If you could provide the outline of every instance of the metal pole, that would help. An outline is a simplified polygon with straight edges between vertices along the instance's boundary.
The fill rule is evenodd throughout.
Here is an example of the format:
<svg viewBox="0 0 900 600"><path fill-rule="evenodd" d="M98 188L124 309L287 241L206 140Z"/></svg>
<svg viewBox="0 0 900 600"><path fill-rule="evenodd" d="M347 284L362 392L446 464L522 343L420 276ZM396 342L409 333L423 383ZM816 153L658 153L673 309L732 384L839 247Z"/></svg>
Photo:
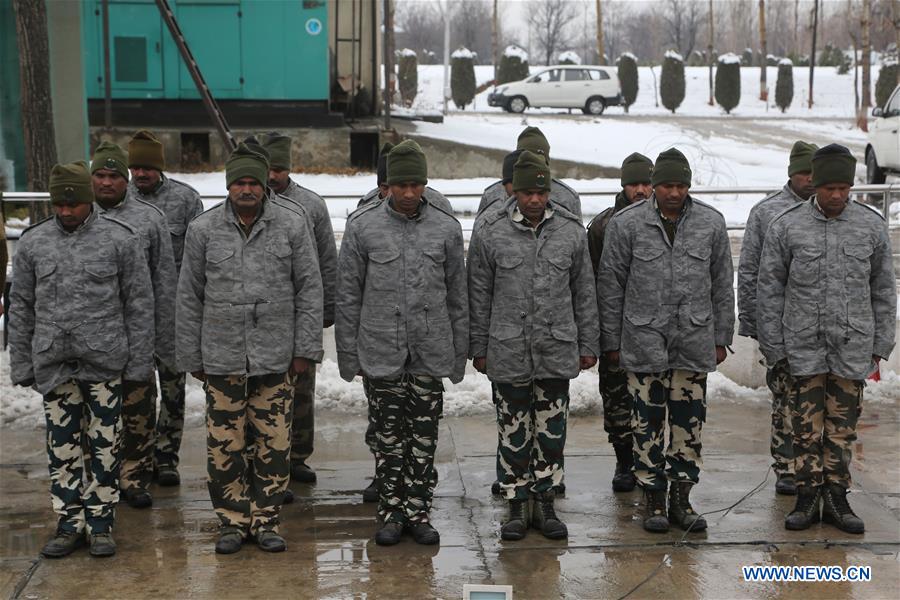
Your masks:
<svg viewBox="0 0 900 600"><path fill-rule="evenodd" d="M108 0L102 0L102 14L104 75L104 124L107 129L111 129L112 125L111 86L110 52L109 43L109 11Z"/></svg>
<svg viewBox="0 0 900 600"><path fill-rule="evenodd" d="M444 21L444 58L443 81L443 108L442 112L445 116L448 112L448 100L450 96L449 67L449 62L450 16L450 9L448 1L443 3Z"/></svg>
<svg viewBox="0 0 900 600"><path fill-rule="evenodd" d="M389 43L389 33L393 28L393 20L391 11L390 0L383 0L383 7L384 12L383 45L384 88L383 104L384 124L384 131L391 131L391 91L392 69L392 49Z"/></svg>

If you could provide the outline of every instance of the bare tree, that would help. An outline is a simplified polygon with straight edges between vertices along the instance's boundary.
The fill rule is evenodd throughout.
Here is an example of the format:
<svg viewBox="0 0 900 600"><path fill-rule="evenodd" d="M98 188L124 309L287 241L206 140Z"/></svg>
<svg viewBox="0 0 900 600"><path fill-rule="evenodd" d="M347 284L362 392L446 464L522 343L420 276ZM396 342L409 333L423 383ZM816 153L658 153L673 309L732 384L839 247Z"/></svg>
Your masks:
<svg viewBox="0 0 900 600"><path fill-rule="evenodd" d="M861 27L862 45L862 83L860 109L858 116L858 126L864 131L868 131L867 122L868 113L871 102L871 39L870 35L871 15L871 0L862 0L862 10L860 23Z"/></svg>
<svg viewBox="0 0 900 600"><path fill-rule="evenodd" d="M492 61L494 72L494 80L496 81L498 77L499 57L499 26L498 21L499 17L498 10L498 0L493 0L492 21L491 33L492 49Z"/></svg>
<svg viewBox="0 0 900 600"><path fill-rule="evenodd" d="M451 4L453 10L451 14L451 47L464 46L477 54L477 62L486 63L491 55L492 49L492 25L493 13L491 5L484 0L454 0Z"/></svg>
<svg viewBox="0 0 900 600"><path fill-rule="evenodd" d="M686 58L690 56L695 46L699 31L705 18L703 12L702 3L695 0L668 0L666 4L666 10L663 17L665 21L668 35L668 41Z"/></svg>
<svg viewBox="0 0 900 600"><path fill-rule="evenodd" d="M551 65L556 54L562 49L568 27L576 16L576 8L575 4L566 0L533 0L530 4L529 26L532 33L532 38L538 52L543 55L544 64Z"/></svg>
<svg viewBox="0 0 900 600"><path fill-rule="evenodd" d="M766 26L765 11L765 0L759 0L759 23L760 45L760 92L759 99L763 101L767 101L767 54Z"/></svg>
<svg viewBox="0 0 900 600"><path fill-rule="evenodd" d="M597 31L596 36L597 40L598 64L601 65L606 65L605 54L603 20L602 5L601 0L596 0L596 9Z"/></svg>
<svg viewBox="0 0 900 600"><path fill-rule="evenodd" d="M394 34L397 47L413 49L420 54L420 58L425 58L424 53L431 52L436 56L442 58L443 31L443 21L432 3L412 2L408 1L395 1L395 20L398 31Z"/></svg>
<svg viewBox="0 0 900 600"><path fill-rule="evenodd" d="M709 95L708 106L714 106L714 60L713 56L714 48L714 19L713 0L709 0L708 17L708 41L707 50L708 72Z"/></svg>
<svg viewBox="0 0 900 600"><path fill-rule="evenodd" d="M816 45L819 17L819 0L813 0L814 4L812 14L812 36L810 60L809 79L808 102L808 108L812 108L813 104L814 73L816 57Z"/></svg>
<svg viewBox="0 0 900 600"><path fill-rule="evenodd" d="M28 191L43 192L48 190L49 177L52 167L57 161L57 156L50 79L50 65L46 3L29 0L13 0L19 51L21 88L20 92L28 187ZM49 203L33 203L30 215L33 223L50 215Z"/></svg>

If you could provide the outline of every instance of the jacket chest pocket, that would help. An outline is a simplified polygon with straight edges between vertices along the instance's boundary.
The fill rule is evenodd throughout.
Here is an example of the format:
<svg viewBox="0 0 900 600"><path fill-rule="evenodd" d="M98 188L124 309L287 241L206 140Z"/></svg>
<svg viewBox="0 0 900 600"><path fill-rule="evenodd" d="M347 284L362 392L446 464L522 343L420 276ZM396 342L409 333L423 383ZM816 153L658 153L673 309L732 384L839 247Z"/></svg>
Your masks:
<svg viewBox="0 0 900 600"><path fill-rule="evenodd" d="M711 252L711 248L707 246L692 246L686 248L686 253L689 259L689 264L692 271L708 272Z"/></svg>
<svg viewBox="0 0 900 600"><path fill-rule="evenodd" d="M57 302L57 280L54 274L56 272L57 266L55 262L42 262L35 265L35 281L36 303L38 307L44 306L51 309L55 307Z"/></svg>
<svg viewBox="0 0 900 600"><path fill-rule="evenodd" d="M89 261L82 264L85 275L85 283L87 287L86 300L92 304L103 305L119 302L118 272L118 267L115 262L101 261Z"/></svg>
<svg viewBox="0 0 900 600"><path fill-rule="evenodd" d="M522 266L524 261L521 255L502 254L497 256L496 261L496 271L495 276L499 283L504 282L510 284L517 284L517 272Z"/></svg>
<svg viewBox="0 0 900 600"><path fill-rule="evenodd" d="M387 291L397 291L401 283L401 270L400 251L393 249L371 251L368 255L369 263L367 268L366 281L367 286L374 290Z"/></svg>
<svg viewBox="0 0 900 600"><path fill-rule="evenodd" d="M874 250L870 246L853 244L847 244L843 248L844 271L846 279L860 283L864 282L868 282L871 272L871 256ZM861 292L866 290L857 289Z"/></svg>
<svg viewBox="0 0 900 600"><path fill-rule="evenodd" d="M550 286L554 289L565 290L568 294L568 286L570 278L570 273L572 265L572 257L568 254L558 254L547 257L549 282Z"/></svg>
<svg viewBox="0 0 900 600"><path fill-rule="evenodd" d="M422 273L425 285L429 287L440 286L442 289L445 278L445 272L446 254L443 247L424 249L422 255Z"/></svg>
<svg viewBox="0 0 900 600"><path fill-rule="evenodd" d="M819 273L822 250L810 248L804 248L794 253L790 264L789 273L789 279L791 283L803 287L816 285L819 279Z"/></svg>
<svg viewBox="0 0 900 600"><path fill-rule="evenodd" d="M206 275L207 285L212 290L219 290L230 291L234 288L235 282L235 270L236 266L235 253L234 249L223 247L211 247L207 249L206 258Z"/></svg>
<svg viewBox="0 0 900 600"><path fill-rule="evenodd" d="M292 272L292 249L287 239L282 237L267 240L265 248L265 268L269 283L276 284L283 283L291 280Z"/></svg>

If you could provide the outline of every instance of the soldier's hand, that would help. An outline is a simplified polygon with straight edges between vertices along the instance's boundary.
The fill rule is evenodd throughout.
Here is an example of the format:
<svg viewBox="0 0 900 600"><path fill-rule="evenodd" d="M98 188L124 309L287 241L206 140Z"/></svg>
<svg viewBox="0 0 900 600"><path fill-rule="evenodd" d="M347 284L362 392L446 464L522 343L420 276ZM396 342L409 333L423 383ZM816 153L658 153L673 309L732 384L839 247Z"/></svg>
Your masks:
<svg viewBox="0 0 900 600"><path fill-rule="evenodd" d="M323 328L327 329L334 325L334 320L332 319L325 319L323 324Z"/></svg>
<svg viewBox="0 0 900 600"><path fill-rule="evenodd" d="M616 350L617 351L609 351L605 353L606 358L609 363L614 366L618 366L620 361L620 352Z"/></svg>
<svg viewBox="0 0 900 600"><path fill-rule="evenodd" d="M192 377L202 382L205 382L206 380L205 372L201 370L197 371L191 372Z"/></svg>
<svg viewBox="0 0 900 600"><path fill-rule="evenodd" d="M716 364L720 364L726 359L727 355L727 349L723 346L716 346Z"/></svg>
<svg viewBox="0 0 900 600"><path fill-rule="evenodd" d="M597 362L597 358L594 356L580 356L580 370L587 370L595 366Z"/></svg>
<svg viewBox="0 0 900 600"><path fill-rule="evenodd" d="M475 357L473 360L473 366L478 372L482 373L486 373L486 357Z"/></svg>
<svg viewBox="0 0 900 600"><path fill-rule="evenodd" d="M33 386L35 382L34 378L29 378L24 380L23 380L16 383L16 385L23 387L31 387Z"/></svg>
<svg viewBox="0 0 900 600"><path fill-rule="evenodd" d="M882 357L873 354L872 357L873 362L876 366L879 365L879 364L882 359Z"/></svg>
<svg viewBox="0 0 900 600"><path fill-rule="evenodd" d="M300 357L295 357L292 361L290 369L290 375L301 375L305 373L309 370L310 366L310 362L308 359Z"/></svg>

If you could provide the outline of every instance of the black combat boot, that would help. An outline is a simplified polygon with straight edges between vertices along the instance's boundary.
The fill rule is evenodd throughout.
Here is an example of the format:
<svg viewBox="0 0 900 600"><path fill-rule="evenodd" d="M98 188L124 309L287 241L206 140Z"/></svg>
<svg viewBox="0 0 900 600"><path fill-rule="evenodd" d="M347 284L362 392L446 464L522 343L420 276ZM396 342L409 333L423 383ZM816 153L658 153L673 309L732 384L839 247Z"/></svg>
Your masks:
<svg viewBox="0 0 900 600"><path fill-rule="evenodd" d="M794 510L785 518L785 528L789 530L803 530L808 529L811 525L820 521L821 489L819 486L798 486L798 491L796 504Z"/></svg>
<svg viewBox="0 0 900 600"><path fill-rule="evenodd" d="M669 492L669 517L671 521L679 526L686 531L697 532L705 530L707 526L706 520L695 512L690 503L689 496L693 483L691 482L678 481L671 484Z"/></svg>
<svg viewBox="0 0 900 600"><path fill-rule="evenodd" d="M281 552L286 550L286 543L283 537L272 528L264 528L257 532L255 537L258 547L265 552Z"/></svg>
<svg viewBox="0 0 900 600"><path fill-rule="evenodd" d="M303 462L302 461L291 466L291 480L303 483L315 483L317 480L316 472Z"/></svg>
<svg viewBox="0 0 900 600"><path fill-rule="evenodd" d="M403 524L396 522L387 522L376 532L375 539L376 544L384 546L394 545L398 543L401 539L404 528Z"/></svg>
<svg viewBox="0 0 900 600"><path fill-rule="evenodd" d="M666 489L652 490L644 488L646 507L646 514L643 523L644 529L649 532L662 533L669 531L669 523L666 510Z"/></svg>
<svg viewBox="0 0 900 600"><path fill-rule="evenodd" d="M494 481L491 486L491 492L492 496L496 496L498 497L502 495L502 492L499 481Z"/></svg>
<svg viewBox="0 0 900 600"><path fill-rule="evenodd" d="M827 483L824 487L824 492L822 496L822 520L826 523L830 524L847 533L856 534L862 534L865 530L864 522L852 510L847 500L847 490L835 483Z"/></svg>
<svg viewBox="0 0 900 600"><path fill-rule="evenodd" d="M165 487L172 487L180 485L180 476L177 468L171 465L157 465L156 478L158 485Z"/></svg>
<svg viewBox="0 0 900 600"><path fill-rule="evenodd" d="M283 498L283 504L285 505L294 503L295 499L295 496L293 492L290 488L286 488Z"/></svg>
<svg viewBox="0 0 900 600"><path fill-rule="evenodd" d="M795 496L797 493L797 488L794 476L790 474L783 474L778 476L775 485L776 494L782 495Z"/></svg>
<svg viewBox="0 0 900 600"><path fill-rule="evenodd" d="M614 492L629 492L633 491L636 485L636 479L633 473L633 459L632 446L628 444L613 445L616 456L616 464L614 476L612 480L612 488Z"/></svg>
<svg viewBox="0 0 900 600"><path fill-rule="evenodd" d="M375 478L373 478L369 485L364 489L362 493L363 501L366 503L371 503L378 502L379 498L378 490L377 485Z"/></svg>
<svg viewBox="0 0 900 600"><path fill-rule="evenodd" d="M56 532L53 538L48 541L42 549L41 553L44 557L51 558L61 558L70 554L79 547L83 545L85 540L85 536L83 532L74 532L60 528Z"/></svg>
<svg viewBox="0 0 900 600"><path fill-rule="evenodd" d="M407 529L412 535L416 543L423 545L434 545L440 543L440 536L438 531L428 522L416 522L414 523L407 523Z"/></svg>
<svg viewBox="0 0 900 600"><path fill-rule="evenodd" d="M93 533L90 537L90 548L89 552L91 556L98 557L109 557L115 555L116 551L116 545L110 532L102 533Z"/></svg>
<svg viewBox="0 0 900 600"><path fill-rule="evenodd" d="M551 539L562 539L566 538L568 534L566 525L559 519L555 512L554 505L555 494L552 490L538 495L535 499L536 505L533 510L532 519L532 525L535 529L539 529L546 538Z"/></svg>
<svg viewBox="0 0 900 600"><path fill-rule="evenodd" d="M152 497L148 491L137 486L133 486L126 489L121 492L121 498L124 499L129 506L136 509L148 508L152 506Z"/></svg>
<svg viewBox="0 0 900 600"><path fill-rule="evenodd" d="M509 513L506 521L501 528L501 539L513 541L522 539L526 536L527 530L527 516L528 500L518 499L513 499L509 501Z"/></svg>
<svg viewBox="0 0 900 600"><path fill-rule="evenodd" d="M215 545L215 552L218 554L229 554L238 552L241 548L244 540L240 530L235 527L228 526L220 528L219 537Z"/></svg>

